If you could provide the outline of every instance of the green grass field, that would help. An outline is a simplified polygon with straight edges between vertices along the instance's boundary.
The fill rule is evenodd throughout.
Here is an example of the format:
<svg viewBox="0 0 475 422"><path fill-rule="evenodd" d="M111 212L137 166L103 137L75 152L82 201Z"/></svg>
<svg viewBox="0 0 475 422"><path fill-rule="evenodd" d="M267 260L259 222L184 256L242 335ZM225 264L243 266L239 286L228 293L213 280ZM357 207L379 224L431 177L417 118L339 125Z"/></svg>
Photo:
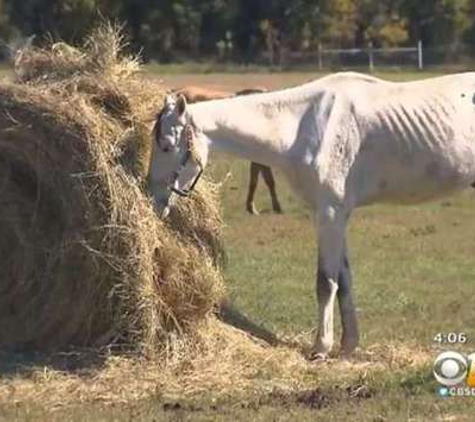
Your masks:
<svg viewBox="0 0 475 422"><path fill-rule="evenodd" d="M358 210L352 220L349 233L350 251L355 282L357 306L361 325L363 350L376 343L396 342L415 343L424 348L434 347L434 359L437 354L433 337L440 332L467 333L469 340L464 350L475 351L475 309L471 299L475 294L475 237L471 234L475 230L474 211L475 192L465 192L455 196L419 206L392 206L380 205ZM269 198L262 185L257 202L262 211L261 217L253 217L244 212L245 191L248 163L223 161L218 166L220 175L230 170L233 176L223 189L229 264L226 272L230 296L241 310L272 330L289 334L312 329L315 325L315 300L314 289L316 249L311 211L291 193L284 180L278 179L279 192L285 212L284 216L271 214ZM424 374L405 373L395 378L388 373L388 383L378 379L375 398L359 403L360 420L370 420L378 412L388 412L388 420L422 420L436 415L436 409L446 407L455 414L470 410L474 403L469 398L443 402L436 394L430 365ZM346 405L339 402L327 415L346 417ZM446 345L441 348L450 350L452 346Z"/></svg>
<svg viewBox="0 0 475 422"><path fill-rule="evenodd" d="M367 349L375 344L400 343L422 348L437 356L437 350L459 349L468 352L475 351L475 307L471 300L475 295L475 192L468 191L445 199L417 206L394 206L378 205L358 210L352 218L349 234L350 253L355 284L356 299L362 334L361 348ZM230 174L222 188L228 261L226 269L227 295L241 311L254 321L279 334L293 335L316 328L316 310L314 290L316 251L311 211L290 190L284 179L277 173L278 193L284 209L284 215L272 215L269 198L261 181L256 203L262 214L256 217L247 214L244 209L248 177L248 162L220 158L214 161L211 172L215 180L222 181ZM47 416L40 408L13 407L7 410L0 409L0 420L100 420L108 421L155 420L237 420L408 421L473 421L472 411L475 398L438 398L435 391L437 385L432 376L432 366L430 362L421 370L414 373L410 368L361 379L366 392L351 399L339 397L330 381L322 387L323 401L318 403L298 397L284 400L277 397L260 402L248 397L245 401L232 399L215 407L203 402L197 407L181 404L171 408L163 406L159 398L145 402L105 407L99 404L59 410ZM273 74L260 74L253 75L162 75L169 85L201 84L232 90L250 85L287 86L312 78L309 73ZM467 333L468 341L465 346L435 345L433 338L439 332ZM392 79L406 79L428 75L415 74L389 74Z"/></svg>

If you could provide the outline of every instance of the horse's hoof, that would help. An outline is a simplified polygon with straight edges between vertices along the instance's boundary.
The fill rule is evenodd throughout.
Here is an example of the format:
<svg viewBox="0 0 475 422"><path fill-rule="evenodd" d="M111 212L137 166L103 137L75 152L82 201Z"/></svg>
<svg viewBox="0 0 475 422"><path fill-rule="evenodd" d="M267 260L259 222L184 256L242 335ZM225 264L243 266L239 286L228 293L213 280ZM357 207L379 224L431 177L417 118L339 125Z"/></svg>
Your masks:
<svg viewBox="0 0 475 422"><path fill-rule="evenodd" d="M340 353L340 356L345 359L349 359L357 347L359 343L359 341L358 337L354 337L356 338L347 339L344 341L342 341Z"/></svg>
<svg viewBox="0 0 475 422"><path fill-rule="evenodd" d="M255 207L254 204L247 204L246 208L248 212L252 215L258 216L259 214L259 213Z"/></svg>
<svg viewBox="0 0 475 422"><path fill-rule="evenodd" d="M328 358L333 346L333 342L328 339L317 339L315 343L312 345L308 351L308 359L312 361L324 361Z"/></svg>
<svg viewBox="0 0 475 422"><path fill-rule="evenodd" d="M350 352L343 350L340 351L340 356L341 360L346 361L350 360L352 357L352 351Z"/></svg>
<svg viewBox="0 0 475 422"><path fill-rule="evenodd" d="M328 358L328 354L323 352L312 351L308 356L308 360L314 362L320 362L324 361Z"/></svg>
<svg viewBox="0 0 475 422"><path fill-rule="evenodd" d="M279 203L274 203L273 205L273 209L274 213L278 214L282 214L283 212L281 207Z"/></svg>

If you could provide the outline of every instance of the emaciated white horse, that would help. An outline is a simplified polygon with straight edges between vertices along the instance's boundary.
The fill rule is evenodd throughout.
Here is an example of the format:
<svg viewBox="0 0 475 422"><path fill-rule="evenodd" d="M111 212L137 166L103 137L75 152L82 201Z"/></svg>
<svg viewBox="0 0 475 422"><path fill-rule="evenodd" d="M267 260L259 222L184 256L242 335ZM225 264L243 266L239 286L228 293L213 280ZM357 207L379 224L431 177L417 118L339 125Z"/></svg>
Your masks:
<svg viewBox="0 0 475 422"><path fill-rule="evenodd" d="M333 305L338 297L343 329L341 345L343 354L350 354L357 345L359 337L352 291L346 236L347 223L354 208L379 201L402 202L418 202L471 186L475 180L475 73L466 73L407 83L394 83L355 73L340 73L297 87L277 92L210 101L188 106L184 98L167 98L165 106L155 125L153 151L148 181L157 209L165 215L173 192L184 195L194 186L206 163L209 150L221 151L282 169L293 186L315 210L319 250L316 288L319 308L319 322L314 355L323 358L333 347Z"/></svg>

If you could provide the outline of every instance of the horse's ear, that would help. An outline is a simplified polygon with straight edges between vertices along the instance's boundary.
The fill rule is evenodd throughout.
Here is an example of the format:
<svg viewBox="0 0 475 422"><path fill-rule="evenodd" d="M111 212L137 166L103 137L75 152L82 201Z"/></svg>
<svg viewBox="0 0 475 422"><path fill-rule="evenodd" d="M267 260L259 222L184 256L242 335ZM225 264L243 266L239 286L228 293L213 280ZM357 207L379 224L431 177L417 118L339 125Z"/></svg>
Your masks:
<svg viewBox="0 0 475 422"><path fill-rule="evenodd" d="M185 96L182 94L181 93L178 97L177 104L177 108L179 116L181 116L185 113L187 105L187 101Z"/></svg>
<svg viewBox="0 0 475 422"><path fill-rule="evenodd" d="M165 98L165 108L169 108L175 105L176 101L176 96L173 94L167 94Z"/></svg>

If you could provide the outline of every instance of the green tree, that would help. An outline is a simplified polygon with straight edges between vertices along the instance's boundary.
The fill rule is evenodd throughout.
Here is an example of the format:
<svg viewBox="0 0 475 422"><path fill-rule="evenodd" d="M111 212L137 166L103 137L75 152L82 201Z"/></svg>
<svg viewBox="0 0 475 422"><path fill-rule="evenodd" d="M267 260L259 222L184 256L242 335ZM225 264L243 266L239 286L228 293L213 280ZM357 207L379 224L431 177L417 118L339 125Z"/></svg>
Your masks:
<svg viewBox="0 0 475 422"><path fill-rule="evenodd" d="M67 41L79 41L90 28L97 16L97 12L100 0L25 0L21 1L7 0L12 23L16 26L26 35L30 35L34 34L39 35L51 34L54 38L61 38Z"/></svg>
<svg viewBox="0 0 475 422"><path fill-rule="evenodd" d="M408 19L401 15L401 1L387 0L376 1L374 0L361 0L358 4L358 18L356 40L359 45L371 42L376 46L395 46L403 44L409 39L408 23Z"/></svg>
<svg viewBox="0 0 475 422"><path fill-rule="evenodd" d="M457 43L463 38L463 34L469 29L475 16L470 11L470 0L422 0L415 2L408 0L402 1L401 10L408 19L410 36L413 41L421 39L426 46L433 46L447 44Z"/></svg>
<svg viewBox="0 0 475 422"><path fill-rule="evenodd" d="M355 35L357 27L357 8L354 0L326 0L322 5L322 38L325 43L326 44L337 47L353 47L355 40Z"/></svg>
<svg viewBox="0 0 475 422"><path fill-rule="evenodd" d="M16 36L14 31L20 31L23 36L36 35L38 40L47 33L70 42L79 41L99 17L125 22L134 51L142 49L145 58L175 59L182 56L198 57L203 54L216 54L219 45L227 58L231 52L248 61L254 60L259 53L266 50L278 62L282 62L289 50L313 50L321 42L328 46L342 47L365 46L369 41L378 46L390 46L414 43L421 38L427 47L442 44L455 45L463 40L475 41L475 0L239 0L0 0L0 36L4 41Z"/></svg>
<svg viewBox="0 0 475 422"><path fill-rule="evenodd" d="M5 42L9 41L13 37L18 34L17 30L13 25L10 20L9 11L6 4L4 0L0 0L0 38Z"/></svg>

